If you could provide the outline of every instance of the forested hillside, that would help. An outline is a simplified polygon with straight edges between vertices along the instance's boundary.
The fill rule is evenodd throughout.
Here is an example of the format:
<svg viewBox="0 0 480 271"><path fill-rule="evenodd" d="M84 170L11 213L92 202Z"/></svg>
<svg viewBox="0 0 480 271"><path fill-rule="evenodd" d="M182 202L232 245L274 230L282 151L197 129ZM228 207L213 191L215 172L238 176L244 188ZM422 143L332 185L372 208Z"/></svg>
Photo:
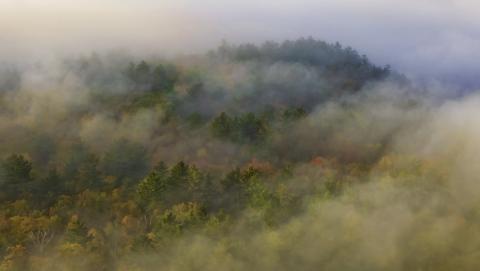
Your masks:
<svg viewBox="0 0 480 271"><path fill-rule="evenodd" d="M466 232L478 234L479 214L476 193L465 193L471 185L456 186L457 179L468 180L476 171L469 166L459 167L451 159L469 159L476 130L455 134L455 129L444 129L444 125L456 125L455 113L462 107L475 108L476 102L440 105L428 99L428 95L412 86L408 79L387 67L379 67L351 48L310 39L300 39L278 43L232 45L225 43L207 54L162 58L138 59L119 53L78 57L20 67L5 64L0 70L0 270L453 270L473 270L480 238L466 238ZM439 134L435 141L426 140L426 134ZM457 205L448 202L463 197Z"/></svg>

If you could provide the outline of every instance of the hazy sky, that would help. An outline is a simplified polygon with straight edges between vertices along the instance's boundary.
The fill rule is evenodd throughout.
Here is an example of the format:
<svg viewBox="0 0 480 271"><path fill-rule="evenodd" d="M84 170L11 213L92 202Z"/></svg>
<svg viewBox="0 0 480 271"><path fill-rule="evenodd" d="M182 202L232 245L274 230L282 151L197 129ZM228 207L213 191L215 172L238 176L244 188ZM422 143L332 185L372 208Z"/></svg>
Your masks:
<svg viewBox="0 0 480 271"><path fill-rule="evenodd" d="M475 81L480 69L480 12L480 1L474 0L257 0L228 1L224 0L50 0L0 0L0 56L3 60L55 55L67 53L80 53L110 49L125 48L135 53L166 52L171 53L200 51L216 46L224 39L230 42L260 42L266 40L294 39L303 36L310 36L332 42L338 41L368 55L375 63L390 64L395 68L413 76L430 76L460 81Z"/></svg>

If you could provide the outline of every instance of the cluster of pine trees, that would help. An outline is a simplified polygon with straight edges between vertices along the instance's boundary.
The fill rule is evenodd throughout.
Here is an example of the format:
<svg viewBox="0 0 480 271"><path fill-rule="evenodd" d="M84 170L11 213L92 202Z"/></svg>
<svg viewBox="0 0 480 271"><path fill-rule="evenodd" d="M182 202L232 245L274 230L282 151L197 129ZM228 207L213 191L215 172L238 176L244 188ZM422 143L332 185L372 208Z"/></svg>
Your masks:
<svg viewBox="0 0 480 271"><path fill-rule="evenodd" d="M261 46L250 45L232 46L226 44L198 60L146 61L112 61L96 55L63 63L65 71L58 79L61 85L73 74L81 83L88 101L85 105L70 106L68 112L55 119L48 131L43 127L22 122L24 114L13 102L24 101L20 75L7 74L8 80L0 80L0 103L7 105L0 112L6 119L20 119L0 131L8 141L1 141L0 192L0 270L135 270L142 261L131 257L138 254L166 255L179 239L198 234L223 242L240 229L278 228L301 213L312 198L326 199L340 195L352 181L361 182L378 160L348 159L355 150L344 144L335 149L325 140L333 135L329 127L337 123L325 123L325 132L313 142L309 151L304 153L295 152L295 144L307 144L305 138L291 138L312 112L333 100L360 92L368 84L394 76L388 67L378 67L352 49L311 39L279 43L268 42ZM276 83L285 71L294 71L299 79L288 82L288 88ZM382 148L365 142L368 157L380 158ZM231 255L240 255L241 246L229 238ZM224 77L218 78L223 72L230 72ZM102 131L89 137L92 131ZM156 265L153 270L164 270Z"/></svg>

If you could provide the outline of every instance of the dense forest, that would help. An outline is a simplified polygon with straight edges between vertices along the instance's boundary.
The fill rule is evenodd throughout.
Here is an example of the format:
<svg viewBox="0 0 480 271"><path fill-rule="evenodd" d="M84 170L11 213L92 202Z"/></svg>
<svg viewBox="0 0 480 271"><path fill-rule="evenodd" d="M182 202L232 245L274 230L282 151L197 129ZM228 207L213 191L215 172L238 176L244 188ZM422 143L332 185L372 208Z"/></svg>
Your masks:
<svg viewBox="0 0 480 271"><path fill-rule="evenodd" d="M22 66L2 64L0 73L0 270L444 270L476 270L480 245L480 212L475 179L478 169L463 161L478 161L476 119L462 117L479 106L480 98L440 102L429 97L429 91L415 86L407 78L388 67L379 67L352 48L307 38L279 43L233 45L224 43L217 49L201 55L187 55L168 58L154 57L142 60L123 53L96 54Z"/></svg>

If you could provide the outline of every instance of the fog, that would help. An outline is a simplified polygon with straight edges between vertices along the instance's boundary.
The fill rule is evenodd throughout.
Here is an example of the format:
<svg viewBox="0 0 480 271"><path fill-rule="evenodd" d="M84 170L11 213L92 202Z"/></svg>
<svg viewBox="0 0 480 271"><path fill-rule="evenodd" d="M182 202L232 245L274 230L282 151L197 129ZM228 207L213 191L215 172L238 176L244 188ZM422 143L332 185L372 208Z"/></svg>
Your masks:
<svg viewBox="0 0 480 271"><path fill-rule="evenodd" d="M47 270L352 270L479 270L478 253L480 246L480 169L480 95L475 91L480 87L478 53L480 21L476 13L480 5L474 1L394 0L205 1L101 0L0 0L0 271Z"/></svg>
<svg viewBox="0 0 480 271"><path fill-rule="evenodd" d="M379 64L389 64L400 71L425 80L439 80L472 88L479 84L475 71L480 68L478 62L479 28L480 20L476 11L480 8L478 1L462 0L455 1L439 0L404 1L396 0L349 0L335 1L331 0L313 1L309 0L291 1L222 1L216 0L204 1L182 0L178 1L124 0L77 1L69 0L1 0L0 5L0 55L3 61L7 59L23 59L27 56L43 57L69 53L79 53L116 49L124 49L137 54L153 53L170 54L199 52L213 47L223 40L234 42L262 42L266 40L295 39L302 36L309 36L332 42L338 41L351 46L370 56L373 61Z"/></svg>

